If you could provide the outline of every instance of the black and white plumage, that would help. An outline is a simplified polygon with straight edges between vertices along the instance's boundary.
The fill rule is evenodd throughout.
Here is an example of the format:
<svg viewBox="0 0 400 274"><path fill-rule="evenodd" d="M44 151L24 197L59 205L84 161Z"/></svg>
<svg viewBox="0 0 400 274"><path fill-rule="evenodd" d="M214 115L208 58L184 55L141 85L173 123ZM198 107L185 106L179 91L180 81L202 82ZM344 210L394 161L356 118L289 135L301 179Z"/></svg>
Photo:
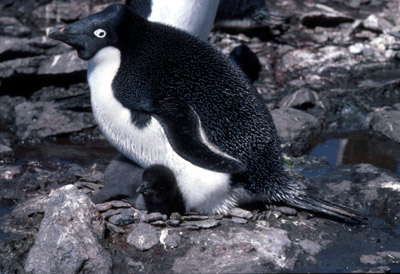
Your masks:
<svg viewBox="0 0 400 274"><path fill-rule="evenodd" d="M89 61L88 80L90 87L93 113L103 133L120 152L143 168L156 164L164 165L174 173L187 210L194 210L204 213L224 212L238 204L238 197L261 197L267 203L281 202L294 206L327 213L336 216L357 217L354 213L312 197L305 193L295 182L291 181L285 173L280 153L280 145L271 116L263 101L238 67L224 55L205 42L186 33L164 25L149 22L136 14L125 5L113 4L101 12L52 32L49 37L60 40L76 48L80 57Z"/></svg>
<svg viewBox="0 0 400 274"><path fill-rule="evenodd" d="M177 185L176 179L171 170L161 165L154 165L144 170L142 177L142 184L135 190L142 195L147 212L159 212L163 214L170 214L173 212L185 213L185 207L182 195Z"/></svg>
<svg viewBox="0 0 400 274"><path fill-rule="evenodd" d="M187 0L175 0L171 1L161 0L127 0L126 4L133 9L136 13L149 20L149 21L161 23L178 28L198 37L202 39L206 40L212 28L219 3L219 0L203 0L199 1Z"/></svg>

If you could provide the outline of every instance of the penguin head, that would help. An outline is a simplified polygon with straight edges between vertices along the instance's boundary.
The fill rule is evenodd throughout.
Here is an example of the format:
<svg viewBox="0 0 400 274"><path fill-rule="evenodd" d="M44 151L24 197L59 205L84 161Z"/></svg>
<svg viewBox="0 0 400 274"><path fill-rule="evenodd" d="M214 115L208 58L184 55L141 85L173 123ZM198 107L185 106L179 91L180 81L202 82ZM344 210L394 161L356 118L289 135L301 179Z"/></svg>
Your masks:
<svg viewBox="0 0 400 274"><path fill-rule="evenodd" d="M160 165L153 165L148 168L143 172L142 179L142 185L138 187L137 192L142 194L145 200L155 205L167 204L171 202L174 198L177 191L177 186L176 179L174 175L171 170L164 166Z"/></svg>
<svg viewBox="0 0 400 274"><path fill-rule="evenodd" d="M117 44L119 35L119 29L126 19L129 13L128 7L122 4L112 4L100 12L60 28L57 28L50 32L49 37L56 40L59 40L71 46L77 50L79 57L85 60L89 60L101 49L108 46L113 46Z"/></svg>

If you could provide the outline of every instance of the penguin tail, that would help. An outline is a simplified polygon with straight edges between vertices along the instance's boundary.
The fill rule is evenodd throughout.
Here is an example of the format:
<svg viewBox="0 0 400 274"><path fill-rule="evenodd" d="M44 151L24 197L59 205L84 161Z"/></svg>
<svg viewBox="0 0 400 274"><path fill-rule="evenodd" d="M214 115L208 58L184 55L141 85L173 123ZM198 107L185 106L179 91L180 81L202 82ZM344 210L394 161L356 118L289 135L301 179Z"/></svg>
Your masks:
<svg viewBox="0 0 400 274"><path fill-rule="evenodd" d="M354 221L358 223L362 223L368 219L366 216L357 211L342 205L336 204L333 203L303 192L298 194L295 199L291 199L291 201L287 201L288 205L301 209L305 209L305 210L326 215L343 220L347 220Z"/></svg>

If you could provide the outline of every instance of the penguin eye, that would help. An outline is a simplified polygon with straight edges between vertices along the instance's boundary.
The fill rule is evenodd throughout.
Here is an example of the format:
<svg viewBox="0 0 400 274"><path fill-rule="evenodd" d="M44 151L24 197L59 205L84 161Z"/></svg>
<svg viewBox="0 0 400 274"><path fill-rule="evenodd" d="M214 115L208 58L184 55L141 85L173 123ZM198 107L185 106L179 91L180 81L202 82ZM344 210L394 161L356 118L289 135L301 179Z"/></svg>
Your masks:
<svg viewBox="0 0 400 274"><path fill-rule="evenodd" d="M106 35L106 31L102 29L98 29L94 31L95 36L99 38L104 38Z"/></svg>

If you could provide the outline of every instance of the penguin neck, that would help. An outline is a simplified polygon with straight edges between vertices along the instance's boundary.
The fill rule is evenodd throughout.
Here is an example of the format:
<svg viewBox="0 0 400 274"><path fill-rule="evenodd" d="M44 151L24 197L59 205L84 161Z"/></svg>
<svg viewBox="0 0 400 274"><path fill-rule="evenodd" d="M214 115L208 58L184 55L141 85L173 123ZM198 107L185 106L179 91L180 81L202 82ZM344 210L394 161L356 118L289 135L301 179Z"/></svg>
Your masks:
<svg viewBox="0 0 400 274"><path fill-rule="evenodd" d="M161 0L152 0L152 5L151 12L147 19L153 22L157 22L176 27L202 39L206 40L213 25L219 2L219 0L203 0L199 1L187 0L175 0L171 1Z"/></svg>

